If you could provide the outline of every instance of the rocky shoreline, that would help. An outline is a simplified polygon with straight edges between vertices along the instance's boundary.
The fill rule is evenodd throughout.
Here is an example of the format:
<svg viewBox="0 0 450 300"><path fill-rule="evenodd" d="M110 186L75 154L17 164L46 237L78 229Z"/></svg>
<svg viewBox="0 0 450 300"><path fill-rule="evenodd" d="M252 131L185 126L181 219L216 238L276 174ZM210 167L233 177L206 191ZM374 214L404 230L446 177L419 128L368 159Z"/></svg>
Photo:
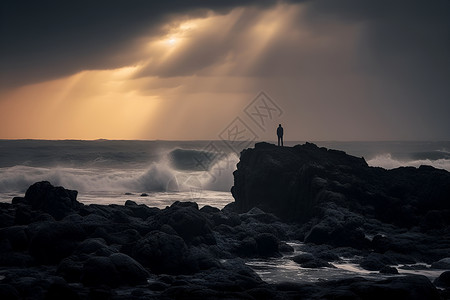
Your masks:
<svg viewBox="0 0 450 300"><path fill-rule="evenodd" d="M450 196L450 176L448 172L427 167L398 169L390 171L368 167L364 159L352 157L342 152L316 147L313 143L286 148L262 143L241 152L241 159L235 172L235 184L232 191L236 201L221 210L208 206L200 208L193 202L177 202L164 209L153 208L127 201L124 205L83 205L76 200L77 192L43 182L32 184L23 197L15 197L11 203L0 203L0 299L331 299L378 299L392 296L398 299L448 299L450 295ZM286 242L294 240L305 242L305 252L292 258L301 268L331 268L344 257L351 257L364 269L390 275L380 281L357 277L311 283L287 282L272 284L263 281L246 263L248 259L280 257L294 250ZM433 283L423 275L397 275L400 265L426 263L443 272ZM427 269L425 265L415 267Z"/></svg>

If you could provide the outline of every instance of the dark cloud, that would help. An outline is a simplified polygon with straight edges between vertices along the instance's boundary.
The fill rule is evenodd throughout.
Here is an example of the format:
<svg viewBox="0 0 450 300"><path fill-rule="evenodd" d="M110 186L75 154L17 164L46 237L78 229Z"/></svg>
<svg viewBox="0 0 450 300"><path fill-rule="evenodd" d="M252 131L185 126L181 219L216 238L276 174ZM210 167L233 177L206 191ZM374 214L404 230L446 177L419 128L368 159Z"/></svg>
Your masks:
<svg viewBox="0 0 450 300"><path fill-rule="evenodd" d="M114 68L133 62L133 47L139 37L150 34L154 28L172 14L201 14L206 10L213 10L219 13L225 13L236 6L249 5L257 5L261 6L273 4L271 0L223 1L216 0L204 1L200 0L192 1L173 0L167 1L148 1L144 0L126 1L111 1L107 0L89 1L60 1L56 0L28 1L5 0L1 2L0 33L1 37L0 58L0 75L2 87L44 80L74 73L80 70Z"/></svg>
<svg viewBox="0 0 450 300"><path fill-rule="evenodd" d="M301 111L303 105L316 112L303 118L315 118L319 114L325 115L329 123L324 131L339 127L339 122L348 124L339 131L357 131L365 126L372 136L413 139L448 138L450 100L450 0L386 0L372 1L350 0L272 1L249 0L245 1L144 1L11 1L1 1L0 88L47 80L89 69L110 69L142 62L141 38L166 35L163 25L174 19L206 16L209 11L224 16L238 6L246 6L245 10L230 27L216 25L199 31L166 61L151 60L136 77L156 76L165 78L196 75L208 77L216 75L256 79L273 84L261 86L284 89L279 92L287 113ZM282 26L277 35L270 36L270 43L254 48L251 29L261 22L260 16L281 4L298 3L302 3L282 13L279 19ZM352 128L351 119L358 120Z"/></svg>

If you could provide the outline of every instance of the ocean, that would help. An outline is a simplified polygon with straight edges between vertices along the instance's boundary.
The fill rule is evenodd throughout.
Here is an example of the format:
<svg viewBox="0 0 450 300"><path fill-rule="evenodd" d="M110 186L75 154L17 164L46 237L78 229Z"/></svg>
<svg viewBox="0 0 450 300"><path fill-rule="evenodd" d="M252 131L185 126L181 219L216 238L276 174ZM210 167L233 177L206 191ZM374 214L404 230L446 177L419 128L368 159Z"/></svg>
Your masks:
<svg viewBox="0 0 450 300"><path fill-rule="evenodd" d="M233 201L230 191L233 181L233 172L239 159L239 152L244 148L254 144L232 144L222 141L159 141L117 140L0 140L0 202L10 202L14 196L23 196L27 188L35 182L45 180L55 185L79 191L78 200L86 204L122 204L127 200L161 208L171 205L175 201L196 201L200 207L208 205L220 208ZM402 166L412 166L429 165L450 171L450 142L397 142L329 142L315 142L318 146L342 150L352 155L365 158L369 165L390 169ZM290 146L305 142L286 142L285 145Z"/></svg>

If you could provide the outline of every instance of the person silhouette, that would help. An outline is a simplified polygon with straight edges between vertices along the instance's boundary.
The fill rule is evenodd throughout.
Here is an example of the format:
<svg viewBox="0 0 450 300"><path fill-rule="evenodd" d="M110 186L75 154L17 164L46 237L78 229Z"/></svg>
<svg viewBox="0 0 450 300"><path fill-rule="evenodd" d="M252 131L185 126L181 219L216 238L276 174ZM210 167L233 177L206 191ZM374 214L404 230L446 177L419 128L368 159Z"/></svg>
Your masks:
<svg viewBox="0 0 450 300"><path fill-rule="evenodd" d="M283 146L283 138L284 130L280 123L277 129L278 142L278 146L280 146L280 140L281 142L281 146Z"/></svg>

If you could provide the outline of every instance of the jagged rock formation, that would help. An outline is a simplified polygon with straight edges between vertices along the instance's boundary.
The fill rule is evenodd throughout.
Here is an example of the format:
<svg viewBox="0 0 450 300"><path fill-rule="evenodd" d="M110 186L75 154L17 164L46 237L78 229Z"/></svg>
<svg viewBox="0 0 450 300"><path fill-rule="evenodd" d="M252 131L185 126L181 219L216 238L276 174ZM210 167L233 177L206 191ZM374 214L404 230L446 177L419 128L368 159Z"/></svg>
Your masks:
<svg viewBox="0 0 450 300"><path fill-rule="evenodd" d="M242 151L240 161L234 174L234 185L231 190L235 200L235 208L242 213L256 206L265 211L273 213L284 220L302 222L306 221L313 217L322 217L328 213L339 215L339 211L345 210L368 218L372 218L401 227L410 227L420 225L426 228L441 228L450 224L450 172L427 166L417 168L405 167L389 170L368 166L364 159L348 155L345 152L320 148L313 144L309 143L292 147L279 147L266 143L257 143L254 148Z"/></svg>

